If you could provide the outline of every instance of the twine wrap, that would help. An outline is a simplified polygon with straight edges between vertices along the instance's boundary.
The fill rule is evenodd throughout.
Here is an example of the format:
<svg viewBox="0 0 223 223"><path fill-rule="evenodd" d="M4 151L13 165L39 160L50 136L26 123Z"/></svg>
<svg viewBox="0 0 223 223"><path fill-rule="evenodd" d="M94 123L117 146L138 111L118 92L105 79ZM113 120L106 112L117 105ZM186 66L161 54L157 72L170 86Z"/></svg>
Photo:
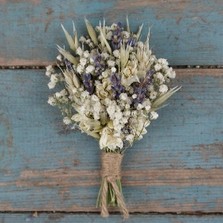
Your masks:
<svg viewBox="0 0 223 223"><path fill-rule="evenodd" d="M111 186L112 186L116 196L117 200L118 206L123 214L124 219L125 218L129 218L129 214L125 204L123 196L118 187L116 181L121 179L121 165L123 157L123 155L118 153L102 152L101 157L102 167L101 174L102 178L101 197L101 216L103 217L107 217L109 216L107 204L108 184L109 182Z"/></svg>

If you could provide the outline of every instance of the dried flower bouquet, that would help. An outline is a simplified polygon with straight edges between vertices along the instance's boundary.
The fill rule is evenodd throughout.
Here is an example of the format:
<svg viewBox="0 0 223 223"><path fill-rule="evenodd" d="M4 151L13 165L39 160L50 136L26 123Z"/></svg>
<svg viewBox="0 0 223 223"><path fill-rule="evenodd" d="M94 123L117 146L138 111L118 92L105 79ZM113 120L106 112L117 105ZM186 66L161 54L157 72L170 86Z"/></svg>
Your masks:
<svg viewBox="0 0 223 223"><path fill-rule="evenodd" d="M85 19L88 35L78 37L77 31L73 23L73 35L69 34L62 25L70 50L58 46L59 54L57 58L58 71L50 64L46 69L46 74L50 79L48 86L52 90L59 82L63 88L49 97L48 103L53 106L57 106L61 110L63 117L63 122L73 129L77 128L91 136L99 140L99 145L102 152L102 180L97 202L97 206L101 208L101 215L105 217L108 216L108 206L118 206L126 219L129 214L122 194L121 175L121 164L124 152L128 147L132 146L135 141L143 138L143 135L147 132L146 128L150 125L151 121L158 118L157 110L162 107L166 100L179 90L179 87L169 88L168 86L171 80L176 76L174 71L168 64L167 60L162 58L158 59L152 53L149 46L149 31L146 41L142 42L140 38L143 25L140 26L137 33L133 33L130 29L128 18L125 27L120 23L114 24L107 26L104 21L94 28L87 19Z"/></svg>

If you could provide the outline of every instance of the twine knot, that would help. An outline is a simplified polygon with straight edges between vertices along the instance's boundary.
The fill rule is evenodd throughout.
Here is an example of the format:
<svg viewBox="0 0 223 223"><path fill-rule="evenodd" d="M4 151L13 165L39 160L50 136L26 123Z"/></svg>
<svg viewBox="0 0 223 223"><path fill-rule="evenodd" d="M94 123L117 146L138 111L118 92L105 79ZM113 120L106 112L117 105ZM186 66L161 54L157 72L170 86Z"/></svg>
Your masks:
<svg viewBox="0 0 223 223"><path fill-rule="evenodd" d="M102 152L101 156L102 166L101 174L102 178L101 205L101 216L103 217L107 217L109 216L107 204L108 185L109 183L112 187L115 193L117 200L118 206L123 214L124 218L128 218L129 214L125 204L123 196L116 182L116 180L120 180L121 178L121 165L123 157L123 155L118 153Z"/></svg>

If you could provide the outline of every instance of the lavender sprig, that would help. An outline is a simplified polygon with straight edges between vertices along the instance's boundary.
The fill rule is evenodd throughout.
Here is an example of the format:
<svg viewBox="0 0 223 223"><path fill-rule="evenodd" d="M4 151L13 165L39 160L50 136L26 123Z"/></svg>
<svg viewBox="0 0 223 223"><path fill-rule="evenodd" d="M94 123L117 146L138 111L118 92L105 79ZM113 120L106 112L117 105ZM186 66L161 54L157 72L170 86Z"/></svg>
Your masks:
<svg viewBox="0 0 223 223"><path fill-rule="evenodd" d="M121 78L117 75L119 74L113 73L112 74L110 78L112 85L112 91L113 89L115 99L118 99L120 95L120 94L124 92L124 88L122 84L121 83Z"/></svg>
<svg viewBox="0 0 223 223"><path fill-rule="evenodd" d="M123 40L122 38L122 34L121 36L123 29L122 25L119 21L119 23L117 23L117 25L116 29L112 31L111 45L113 50L119 49L121 46Z"/></svg>
<svg viewBox="0 0 223 223"><path fill-rule="evenodd" d="M151 83L152 81L152 77L154 73L154 70L149 70L146 74L144 79L140 82L142 83L135 83L133 86L134 90L134 94L136 94L136 98L133 99L133 103L134 107L136 107L144 101L146 97L148 91L148 87Z"/></svg>
<svg viewBox="0 0 223 223"><path fill-rule="evenodd" d="M86 73L84 74L83 75L83 84L85 88L89 93L91 96L94 92L94 84L93 79L91 74Z"/></svg>
<svg viewBox="0 0 223 223"><path fill-rule="evenodd" d="M96 76L100 76L105 69L106 67L105 62L100 54L98 54L98 55L94 57L95 74Z"/></svg>

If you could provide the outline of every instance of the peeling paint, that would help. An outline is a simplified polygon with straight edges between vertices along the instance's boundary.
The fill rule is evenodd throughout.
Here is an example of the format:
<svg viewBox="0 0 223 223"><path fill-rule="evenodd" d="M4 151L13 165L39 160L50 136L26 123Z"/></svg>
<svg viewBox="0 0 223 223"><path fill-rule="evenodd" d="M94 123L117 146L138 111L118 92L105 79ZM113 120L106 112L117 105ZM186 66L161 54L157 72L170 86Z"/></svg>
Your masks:
<svg viewBox="0 0 223 223"><path fill-rule="evenodd" d="M34 59L32 58L28 59L14 58L10 58L0 57L0 65L7 66L18 66L16 65L23 66L45 66L51 64L55 64L55 61L51 61L47 60L46 61L42 61L42 59Z"/></svg>
<svg viewBox="0 0 223 223"><path fill-rule="evenodd" d="M205 144L201 144L193 146L193 150L196 151L198 151L201 155L203 159L207 162L209 161L209 159L215 158L219 158L223 159L223 142L217 142L219 143Z"/></svg>
<svg viewBox="0 0 223 223"><path fill-rule="evenodd" d="M203 169L170 169L134 170L122 171L123 179L123 184L129 186L165 186L169 185L182 187L195 186L193 185L202 186L223 186L223 169L219 169L214 169L207 170ZM99 185L100 181L100 175L99 171L94 170L90 171L80 170L67 170L59 169L61 170L38 171L34 170L22 171L20 178L16 182L16 187L53 187L58 186L67 188L71 187L84 186L89 187ZM67 190L64 192L68 192Z"/></svg>
<svg viewBox="0 0 223 223"><path fill-rule="evenodd" d="M12 127L9 119L2 113L0 115L0 155L1 167L3 168L4 166L8 168L10 167L7 165L11 163L13 159L15 154L13 153L15 152L13 146L13 140Z"/></svg>
<svg viewBox="0 0 223 223"><path fill-rule="evenodd" d="M10 0L10 4L11 2L12 4L15 3L19 4L17 3L30 3L35 5L39 5L42 1L43 0L27 0L29 1L25 0ZM0 4L6 4L9 2L6 0L0 0Z"/></svg>

